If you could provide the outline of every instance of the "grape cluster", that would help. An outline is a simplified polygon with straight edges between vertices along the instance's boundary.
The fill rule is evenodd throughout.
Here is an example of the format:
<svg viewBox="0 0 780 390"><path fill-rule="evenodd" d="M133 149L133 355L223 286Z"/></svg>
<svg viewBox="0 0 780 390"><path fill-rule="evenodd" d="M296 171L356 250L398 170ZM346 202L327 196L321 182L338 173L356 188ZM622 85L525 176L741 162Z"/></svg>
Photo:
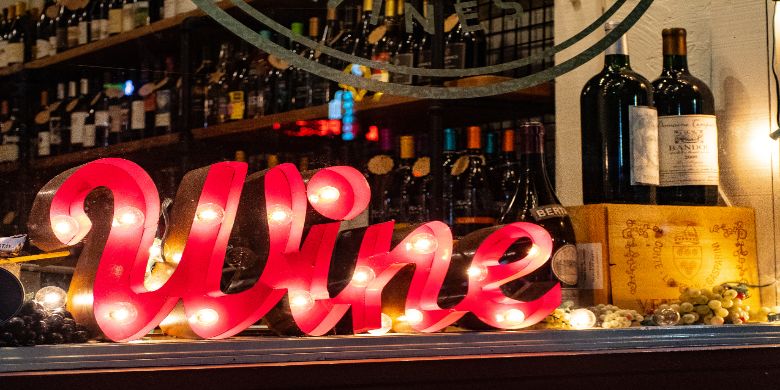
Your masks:
<svg viewBox="0 0 780 390"><path fill-rule="evenodd" d="M18 314L0 326L0 347L32 346L37 345L71 343L83 343L88 341L90 336L86 328L76 323L71 313L64 309L60 309L50 312L34 301L28 301L23 305Z"/></svg>
<svg viewBox="0 0 780 390"><path fill-rule="evenodd" d="M694 324L721 325L725 323L738 324L746 323L750 318L750 306L744 304L743 300L748 297L747 287L743 285L735 285L723 284L710 289L686 288L682 290L679 301L667 306L681 314L681 324L689 325Z"/></svg>
<svg viewBox="0 0 780 390"><path fill-rule="evenodd" d="M596 314L597 322L595 326L608 329L635 327L640 326L644 318L641 314L634 310L622 309L616 306L612 305L599 304L599 305L588 308Z"/></svg>
<svg viewBox="0 0 780 390"><path fill-rule="evenodd" d="M571 301L567 301L557 308L540 323L541 327L547 329L571 329L570 318L570 313L575 304Z"/></svg>

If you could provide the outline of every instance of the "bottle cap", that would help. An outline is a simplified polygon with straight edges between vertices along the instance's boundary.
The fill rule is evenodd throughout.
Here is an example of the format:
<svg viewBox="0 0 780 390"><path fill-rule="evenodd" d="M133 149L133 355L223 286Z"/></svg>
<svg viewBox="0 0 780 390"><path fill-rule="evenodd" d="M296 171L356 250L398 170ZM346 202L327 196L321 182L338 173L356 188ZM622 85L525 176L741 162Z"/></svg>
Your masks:
<svg viewBox="0 0 780 390"><path fill-rule="evenodd" d="M363 10L364 14L366 12L372 11L373 7L373 0L363 0Z"/></svg>
<svg viewBox="0 0 780 390"><path fill-rule="evenodd" d="M326 19L329 21L334 21L338 19L337 10L336 8L329 7L328 6Z"/></svg>
<svg viewBox="0 0 780 390"><path fill-rule="evenodd" d="M392 17L396 16L397 12L396 5L396 1L394 0L385 0L385 16L388 17Z"/></svg>
<svg viewBox="0 0 780 390"><path fill-rule="evenodd" d="M467 149L481 149L481 128L477 126L468 127L467 142Z"/></svg>
<svg viewBox="0 0 780 390"><path fill-rule="evenodd" d="M503 133L502 151L506 153L515 152L515 129L505 129Z"/></svg>
<svg viewBox="0 0 780 390"><path fill-rule="evenodd" d="M683 28L669 28L663 30L662 34L663 38L663 55L670 55L687 56L687 31Z"/></svg>
<svg viewBox="0 0 780 390"><path fill-rule="evenodd" d="M237 150L235 153L235 155L234 160L238 162L246 162L246 153L242 150Z"/></svg>
<svg viewBox="0 0 780 390"><path fill-rule="evenodd" d="M275 167L280 164L279 163L279 159L277 155L275 154L270 154L268 155L267 156L267 168L271 168Z"/></svg>
<svg viewBox="0 0 780 390"><path fill-rule="evenodd" d="M291 30L294 34L299 35L303 35L304 31L304 24L300 22L295 22L291 24Z"/></svg>
<svg viewBox="0 0 780 390"><path fill-rule="evenodd" d="M490 131L486 133L485 142L485 153L489 155L492 155L496 153L497 149L497 136L495 132Z"/></svg>
<svg viewBox="0 0 780 390"><path fill-rule="evenodd" d="M397 15L400 16L405 14L405 0L399 0L397 3Z"/></svg>
<svg viewBox="0 0 780 390"><path fill-rule="evenodd" d="M309 37L314 38L318 36L320 28L319 27L319 18L317 17L313 17L309 19Z"/></svg>
<svg viewBox="0 0 780 390"><path fill-rule="evenodd" d="M259 33L260 37L266 40L271 40L271 38L272 36L270 31L268 30L261 30Z"/></svg>
<svg viewBox="0 0 780 390"><path fill-rule="evenodd" d="M391 151L393 148L393 142L392 133L390 129L386 128L379 129L379 134L380 150L384 152Z"/></svg>
<svg viewBox="0 0 780 390"><path fill-rule="evenodd" d="M620 25L621 22L620 21L610 20L611 21L607 21L604 26L605 27L605 31L608 33L615 29L616 27Z"/></svg>
<svg viewBox="0 0 780 390"><path fill-rule="evenodd" d="M444 151L451 152L457 150L457 135L454 129L450 128L446 128L444 131Z"/></svg>
<svg viewBox="0 0 780 390"><path fill-rule="evenodd" d="M400 136L400 159L411 159L415 157L415 152L414 137L409 135L405 136Z"/></svg>

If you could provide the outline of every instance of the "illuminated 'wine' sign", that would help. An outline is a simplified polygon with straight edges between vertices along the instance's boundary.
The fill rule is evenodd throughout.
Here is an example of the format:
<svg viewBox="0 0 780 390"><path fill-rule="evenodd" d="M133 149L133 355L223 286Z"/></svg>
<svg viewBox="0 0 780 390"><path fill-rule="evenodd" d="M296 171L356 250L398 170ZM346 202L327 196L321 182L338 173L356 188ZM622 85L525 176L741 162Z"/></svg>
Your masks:
<svg viewBox="0 0 780 390"><path fill-rule="evenodd" d="M392 319L383 306L384 289L407 267L411 272L399 317L415 332L436 332L470 313L492 328L519 329L538 323L559 305L562 293L557 285L535 301L525 302L506 297L499 287L543 267L553 248L547 231L533 224L515 223L472 234L461 241L476 248L462 251L472 259L462 271L469 284L460 302L443 308L439 303L440 291L446 286L454 246L449 228L441 222L429 222L396 232L392 221L340 232L342 222L355 218L368 207L371 192L365 178L352 167L333 167L301 174L289 163L248 176L246 163L226 162L188 172L178 190L162 250L179 263L166 282L152 288L144 283L151 249L157 231L161 200L149 175L135 163L121 159L101 159L62 173L44 186L36 197L30 216L30 236L36 246L48 251L84 242L69 292L68 305L79 323L85 323L111 340L126 341L140 338L159 325L171 335L223 338L232 336L265 317L271 327L285 333L321 335L331 331L350 310L352 332L387 333ZM230 241L239 238L265 261L262 273L251 287L236 293L224 293L220 287L226 250ZM329 292L329 277L333 269L351 269L351 277L337 293ZM523 258L498 261L520 239L530 240L532 247Z"/></svg>

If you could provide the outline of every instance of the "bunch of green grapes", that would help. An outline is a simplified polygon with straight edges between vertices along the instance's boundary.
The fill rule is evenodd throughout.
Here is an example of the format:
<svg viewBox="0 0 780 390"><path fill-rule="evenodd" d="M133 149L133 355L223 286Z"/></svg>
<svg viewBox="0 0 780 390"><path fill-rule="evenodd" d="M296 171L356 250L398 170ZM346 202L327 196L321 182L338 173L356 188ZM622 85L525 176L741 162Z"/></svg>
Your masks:
<svg viewBox="0 0 780 390"><path fill-rule="evenodd" d="M570 301L565 301L542 321L540 324L544 329L572 329L570 322L570 315L571 311L574 307L574 302Z"/></svg>
<svg viewBox="0 0 780 390"><path fill-rule="evenodd" d="M679 301L669 306L677 309L681 315L681 323L688 325L694 324L721 325L725 323L740 324L746 323L750 319L749 306L744 304L743 300L747 298L747 289L744 285L734 286L723 284L710 289L683 288Z"/></svg>
<svg viewBox="0 0 780 390"><path fill-rule="evenodd" d="M640 326L644 318L641 314L634 310L620 309L619 307L612 305L598 304L600 305L588 308L596 314L597 320L596 327L600 327L608 329L633 327Z"/></svg>

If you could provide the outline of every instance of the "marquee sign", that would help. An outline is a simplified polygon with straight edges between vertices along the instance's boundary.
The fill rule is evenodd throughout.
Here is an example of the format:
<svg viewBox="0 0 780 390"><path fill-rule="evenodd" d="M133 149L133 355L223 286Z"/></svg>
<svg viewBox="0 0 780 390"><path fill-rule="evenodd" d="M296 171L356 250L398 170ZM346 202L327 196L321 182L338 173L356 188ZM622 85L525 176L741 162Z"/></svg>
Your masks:
<svg viewBox="0 0 780 390"><path fill-rule="evenodd" d="M318 76L360 89L421 98L457 99L489 96L513 92L549 81L574 69L596 57L621 37L636 23L652 4L654 0L641 0L628 11L627 0L618 0L596 20L581 31L552 48L528 57L490 66L461 69L433 69L396 65L364 58L340 51L300 35L294 33L243 0L230 0L234 5L248 16L261 23L270 30L303 46L344 62L397 74L423 76L437 78L451 78L495 74L515 69L541 61L577 44L600 28L621 10L627 14L621 23L603 38L577 55L552 67L524 77L485 86L463 87L436 87L408 85L365 78L304 58L267 39L262 38L258 33L223 10L211 0L192 0L199 8L234 34L265 52L269 53L297 68L303 69ZM455 8L459 19L468 30L485 29L484 25L477 22L476 1L456 1ZM428 33L433 34L434 9L431 5L427 18L410 4L406 2L407 16L405 21L407 25L419 24ZM522 5L515 1L492 0L492 6L516 16L523 11ZM373 0L373 15L370 22L377 25L383 0ZM329 0L328 5L336 8L343 5L343 0Z"/></svg>
<svg viewBox="0 0 780 390"><path fill-rule="evenodd" d="M387 333L391 319L383 298L384 289L403 271L410 272L399 317L414 331L435 333L469 313L495 329L521 329L541 321L561 303L561 290L558 284L534 301L524 302L505 296L500 286L527 275L544 265L552 252L552 239L542 227L526 223L515 223L474 232L454 246L449 228L443 222L430 222L395 231L393 221L342 232L341 224L360 215L370 203L370 189L363 175L352 167L333 167L301 173L290 163L247 176L247 164L226 161L186 173L176 196L162 253L179 263L168 279L153 287L144 281L158 226L160 200L153 181L143 169L128 160L112 158L98 160L64 172L47 183L37 195L31 211L29 227L31 242L47 251L84 243L68 295L68 307L77 320L110 340L125 341L141 338L158 325L170 335L215 339L231 337L264 317L272 328L284 334L326 335L350 312L352 332ZM219 287L228 242L240 238L264 261L262 274L252 287L237 293L223 293ZM469 282L463 298L451 307L441 307L439 297L454 271ZM340 291L332 295L328 288L333 269L348 269L351 277ZM500 260L518 240L530 240L530 249L513 256L518 258ZM462 266L450 262L454 251L467 258Z"/></svg>

